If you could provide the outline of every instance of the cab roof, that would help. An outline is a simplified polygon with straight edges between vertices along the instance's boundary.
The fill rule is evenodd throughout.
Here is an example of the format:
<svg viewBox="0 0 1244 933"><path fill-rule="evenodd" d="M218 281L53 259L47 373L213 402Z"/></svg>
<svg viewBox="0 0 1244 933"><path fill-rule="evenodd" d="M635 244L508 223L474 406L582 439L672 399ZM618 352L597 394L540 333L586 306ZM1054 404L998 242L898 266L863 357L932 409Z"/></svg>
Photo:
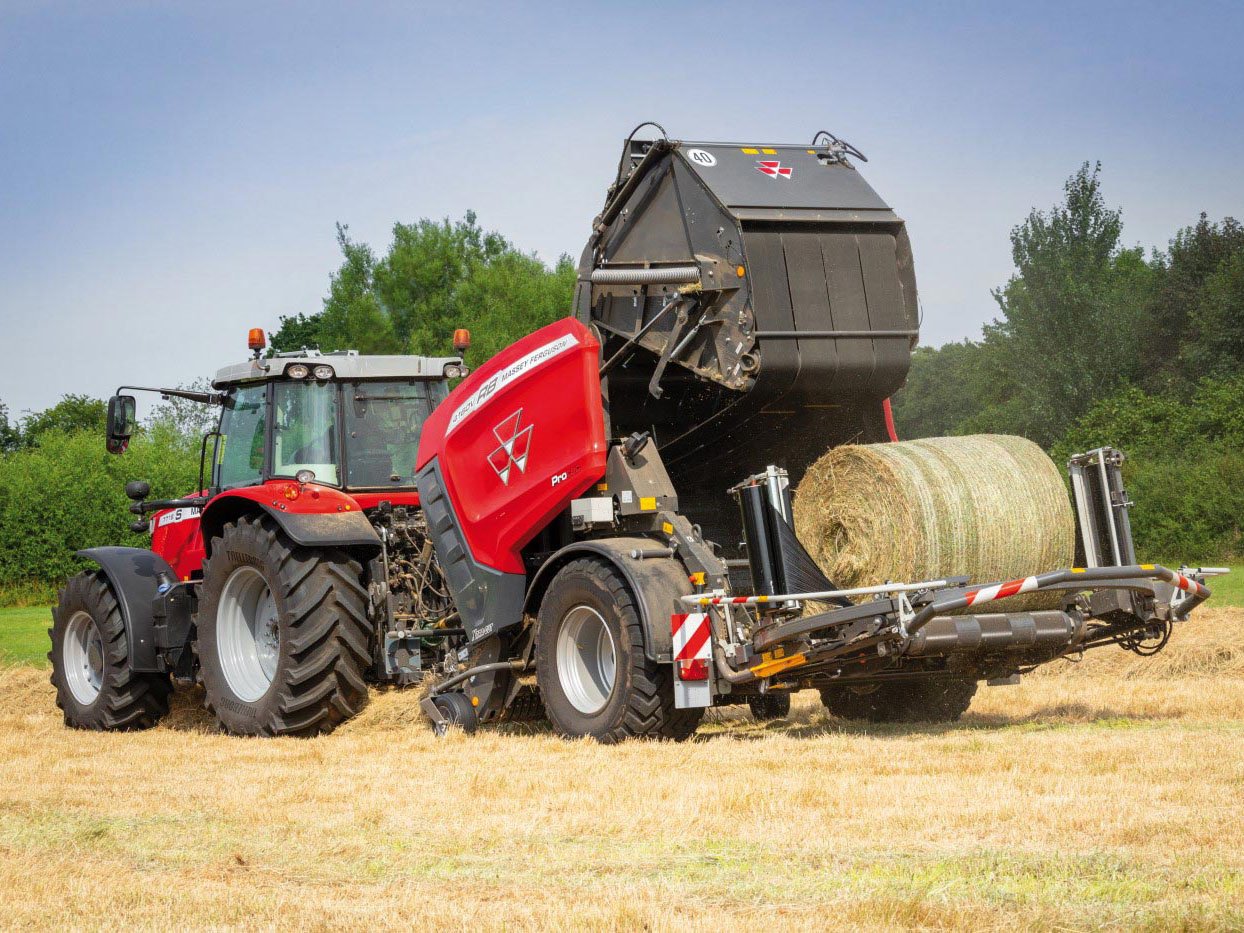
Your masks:
<svg viewBox="0 0 1244 933"><path fill-rule="evenodd" d="M303 350L289 353L278 353L272 357L249 360L220 369L213 380L212 387L218 389L239 383L259 381L282 377L290 366L301 364L313 369L317 366L331 366L337 380L394 379L443 379L445 366L452 364L461 365L461 357L429 357L409 355L361 355L352 350L324 353L314 350Z"/></svg>

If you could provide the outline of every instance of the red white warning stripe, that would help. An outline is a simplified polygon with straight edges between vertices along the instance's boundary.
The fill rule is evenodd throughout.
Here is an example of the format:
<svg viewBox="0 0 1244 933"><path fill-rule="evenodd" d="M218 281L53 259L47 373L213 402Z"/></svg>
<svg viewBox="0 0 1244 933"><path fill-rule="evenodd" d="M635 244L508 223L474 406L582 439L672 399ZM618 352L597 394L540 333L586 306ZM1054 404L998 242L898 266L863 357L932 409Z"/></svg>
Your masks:
<svg viewBox="0 0 1244 933"><path fill-rule="evenodd" d="M1176 584L1179 589L1184 591L1193 592L1200 595L1204 589L1200 584L1180 573L1176 572L1175 575L1177 578Z"/></svg>
<svg viewBox="0 0 1244 933"><path fill-rule="evenodd" d="M1038 589L1038 583L1036 575L998 584L970 592L965 595L967 605L969 606L1001 599L1028 592Z"/></svg>
<svg viewBox="0 0 1244 933"><path fill-rule="evenodd" d="M690 613L671 615L673 661L708 660L711 655L709 614L704 613Z"/></svg>

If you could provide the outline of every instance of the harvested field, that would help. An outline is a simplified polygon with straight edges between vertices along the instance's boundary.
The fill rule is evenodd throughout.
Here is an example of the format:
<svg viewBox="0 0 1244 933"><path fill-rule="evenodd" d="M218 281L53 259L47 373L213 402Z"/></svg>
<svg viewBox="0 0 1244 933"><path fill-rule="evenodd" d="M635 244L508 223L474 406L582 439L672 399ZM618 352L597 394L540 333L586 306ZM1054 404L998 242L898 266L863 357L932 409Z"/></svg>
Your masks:
<svg viewBox="0 0 1244 933"><path fill-rule="evenodd" d="M690 744L634 743L608 748L517 727L436 741L419 720L412 692L379 694L362 717L333 736L314 740L243 740L216 735L189 696L165 727L137 735L84 734L63 729L43 669L0 667L0 888L5 926L148 927L180 925L330 927L635 927L727 929L819 926L1240 928L1244 918L1244 609L1206 609L1179 629L1167 654L1148 661L1111 649L1027 678L1019 687L983 689L961 723L944 726L875 727L832 719L805 692L787 722L756 725L744 712L717 713Z"/></svg>

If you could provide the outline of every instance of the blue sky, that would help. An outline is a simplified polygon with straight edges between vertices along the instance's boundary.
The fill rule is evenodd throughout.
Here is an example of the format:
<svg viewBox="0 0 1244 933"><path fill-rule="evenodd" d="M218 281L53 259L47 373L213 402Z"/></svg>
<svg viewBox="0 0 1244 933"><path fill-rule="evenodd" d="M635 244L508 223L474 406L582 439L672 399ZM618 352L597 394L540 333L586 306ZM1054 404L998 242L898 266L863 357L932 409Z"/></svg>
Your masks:
<svg viewBox="0 0 1244 933"><path fill-rule="evenodd" d="M827 127L871 157L864 174L909 223L925 318L924 343L974 336L997 313L989 292L1011 273L1007 233L1033 207L1055 203L1063 181L1083 160L1102 160L1107 201L1123 208L1126 243L1160 246L1199 214L1244 216L1244 4L862 4L766 2L555 4L25 2L0 0L0 334L5 352L0 397L14 412L45 407L67 391L107 395L119 382L181 384L241 357L248 326L276 327L278 315L318 310L337 260L333 223L348 223L354 235L383 248L393 222L477 212L481 221L546 259L580 251L628 130L643 118L660 120L675 138L800 141Z"/></svg>

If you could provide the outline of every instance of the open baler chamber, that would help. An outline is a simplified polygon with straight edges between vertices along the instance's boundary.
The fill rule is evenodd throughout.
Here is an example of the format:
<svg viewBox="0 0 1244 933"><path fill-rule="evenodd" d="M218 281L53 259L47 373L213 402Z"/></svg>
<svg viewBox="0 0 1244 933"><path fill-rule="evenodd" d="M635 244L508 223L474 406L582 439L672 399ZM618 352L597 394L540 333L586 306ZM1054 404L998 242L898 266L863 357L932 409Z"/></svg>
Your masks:
<svg viewBox="0 0 1244 933"><path fill-rule="evenodd" d="M910 244L902 221L864 180L847 156L859 153L826 133L816 145L791 145L627 140L615 179L580 262L575 314L599 333L605 362L605 402L613 436L651 431L686 510L728 554L737 555L742 536L737 510L722 493L730 478L756 473L775 463L797 482L810 463L836 443L883 441L887 436L883 403L905 380L919 322Z"/></svg>

